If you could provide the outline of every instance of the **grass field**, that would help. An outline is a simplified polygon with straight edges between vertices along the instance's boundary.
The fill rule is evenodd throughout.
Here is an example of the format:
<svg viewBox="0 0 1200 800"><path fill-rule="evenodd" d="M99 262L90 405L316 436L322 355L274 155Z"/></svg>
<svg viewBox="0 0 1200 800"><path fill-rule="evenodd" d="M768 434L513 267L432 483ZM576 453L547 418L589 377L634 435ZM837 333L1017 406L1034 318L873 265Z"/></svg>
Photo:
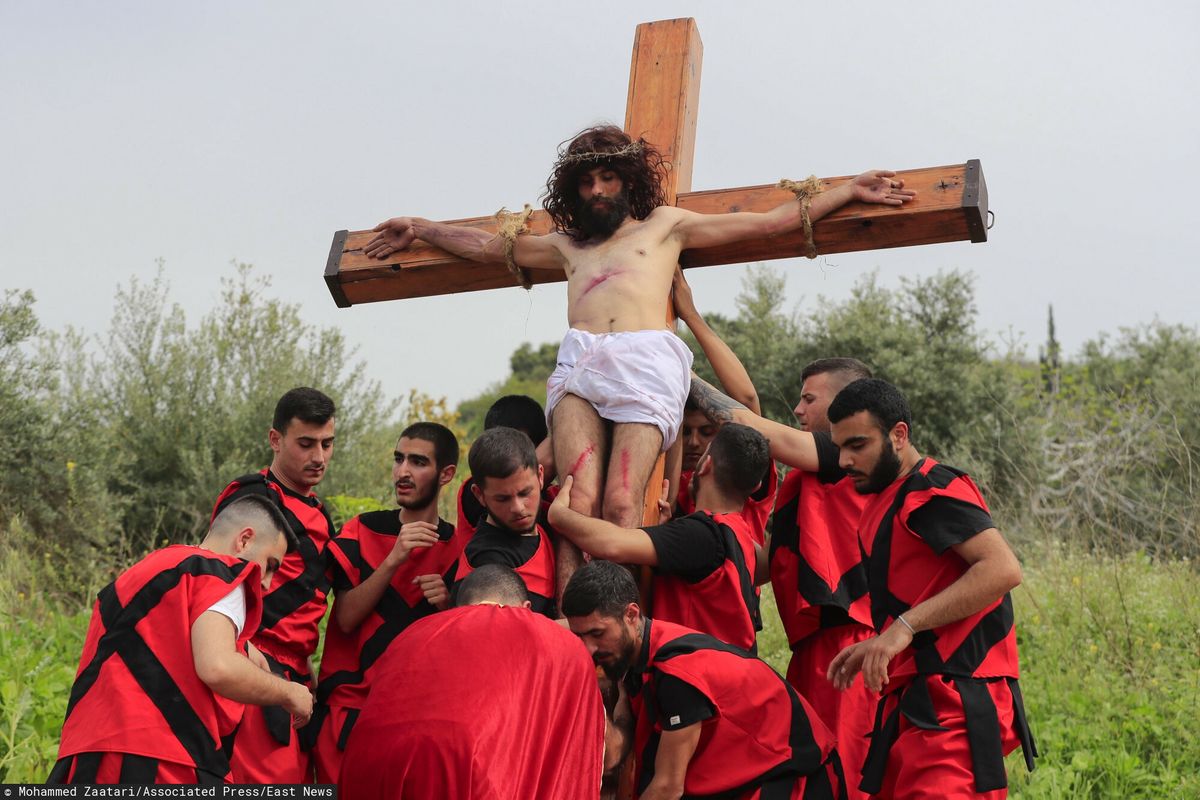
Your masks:
<svg viewBox="0 0 1200 800"><path fill-rule="evenodd" d="M1034 773L1027 775L1018 753L1009 758L1012 798L1200 798L1200 585L1194 565L1186 562L1158 563L1137 555L1118 559L1071 555L1050 548L1034 556L1025 551L1025 583L1014 593L1026 704L1042 756ZM53 574L49 564L31 564L6 550L0 563L0 782L37 782L45 779L56 753L59 730L90 610L67 602L44 578ZM786 669L788 650L768 586L764 594L764 630L759 641L761 655L781 671Z"/></svg>

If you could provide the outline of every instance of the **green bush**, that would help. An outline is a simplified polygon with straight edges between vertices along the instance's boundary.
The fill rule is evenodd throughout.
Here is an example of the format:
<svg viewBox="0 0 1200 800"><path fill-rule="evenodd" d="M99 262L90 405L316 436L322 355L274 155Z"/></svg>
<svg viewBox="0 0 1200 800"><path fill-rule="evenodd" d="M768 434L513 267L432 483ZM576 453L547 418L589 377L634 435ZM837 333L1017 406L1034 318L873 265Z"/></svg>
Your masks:
<svg viewBox="0 0 1200 800"><path fill-rule="evenodd" d="M219 304L192 328L180 307L169 302L169 288L161 274L148 285L135 280L118 292L111 329L98 352L87 359L86 384L99 401L99 413L121 468L110 472L111 491L128 499L121 527L135 549L146 549L163 541L196 541L206 528L213 499L232 477L262 468L271 460L266 438L276 399L293 386L312 385L333 397L338 406L337 448L324 491L338 494L373 476L366 466L377 452L392 447L377 438L394 416L398 403L384 399L376 381L369 379L337 329L315 329L303 321L298 308L266 297L269 281L255 276L249 266L237 265L234 277L222 280Z"/></svg>
<svg viewBox="0 0 1200 800"><path fill-rule="evenodd" d="M490 386L478 395L461 402L457 409L465 433L464 442L473 441L483 430L484 418L491 405L502 396L517 394L531 397L544 406L546 397L546 381L556 365L558 344L550 342L535 347L529 343L522 343L510 356L510 373L507 378Z"/></svg>

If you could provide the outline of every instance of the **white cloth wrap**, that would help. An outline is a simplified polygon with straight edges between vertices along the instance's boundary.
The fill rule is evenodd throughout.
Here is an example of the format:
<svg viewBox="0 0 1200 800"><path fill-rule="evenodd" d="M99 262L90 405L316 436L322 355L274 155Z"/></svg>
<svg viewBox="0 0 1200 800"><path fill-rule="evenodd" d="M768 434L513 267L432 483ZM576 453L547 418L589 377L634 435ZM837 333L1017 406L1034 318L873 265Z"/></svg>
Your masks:
<svg viewBox="0 0 1200 800"><path fill-rule="evenodd" d="M569 329L558 351L556 368L547 381L547 420L551 419L556 406L567 393L574 394L589 402L602 418L617 423L643 423L655 425L662 432L664 452L675 440L682 421L684 404L690 390L692 353L681 339L669 330L648 330L599 334Z"/></svg>

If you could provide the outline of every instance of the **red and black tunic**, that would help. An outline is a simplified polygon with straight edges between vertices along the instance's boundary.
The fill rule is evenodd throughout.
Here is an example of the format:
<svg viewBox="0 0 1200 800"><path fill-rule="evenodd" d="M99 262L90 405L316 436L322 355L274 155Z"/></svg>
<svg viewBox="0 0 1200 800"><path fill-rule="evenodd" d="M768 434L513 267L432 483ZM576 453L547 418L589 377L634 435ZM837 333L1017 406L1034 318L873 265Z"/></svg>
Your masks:
<svg viewBox="0 0 1200 800"><path fill-rule="evenodd" d="M213 518L230 502L245 493L263 494L277 501L299 539L299 547L285 556L263 600L263 616L260 628L252 640L254 645L294 673L288 677L310 683L307 660L315 652L319 638L318 625L325 613L329 586L329 572L325 549L333 534L333 524L326 509L315 495L303 496L283 486L268 469L233 480L219 496L213 509Z"/></svg>
<svg viewBox="0 0 1200 800"><path fill-rule="evenodd" d="M151 553L118 577L98 594L67 709L59 751L60 765L51 776L51 783L67 780L90 782L83 754L122 753L142 758L126 759L120 782L153 781L156 760L194 767L197 782L220 783L229 772L229 763L222 739L230 735L242 714L243 705L215 694L196 674L191 637L192 623L240 584L245 587L246 622L236 644L242 648L258 624L262 612L258 565L198 547L176 545ZM67 775L72 756L79 756L72 778Z"/></svg>
<svg viewBox="0 0 1200 800"><path fill-rule="evenodd" d="M977 791L986 792L1006 786L998 713L987 683L1006 680L1013 696L1012 725L1016 728L1030 768L1036 753L1025 717L1018 684L1018 654L1011 597L1007 594L976 614L938 628L916 634L910 647L895 657L889 667L888 697L880 703L875 732L864 770L863 790L877 792L887 765L888 751L897 734L901 714L916 727L939 726L925 679L933 675L954 684L963 704ZM980 491L966 474L926 457L908 474L871 499L860 523L860 540L867 569L874 627L881 633L902 613L945 590L965 573L969 566L951 548L995 526ZM885 707L892 709L885 720Z"/></svg>
<svg viewBox="0 0 1200 800"><path fill-rule="evenodd" d="M414 548L393 575L380 601L354 631L346 633L333 621L327 626L316 698L318 706L313 720L319 727L331 705L362 709L370 686L375 664L391 642L413 622L436 611L413 581L419 575L438 574L446 578L459 553L453 542L454 528L446 521L438 520L439 543L427 548ZM333 567L334 605L338 602L337 595L355 588L368 579L394 548L401 526L398 510L364 513L348 521L329 544L328 551ZM351 714L337 735L338 749L343 749L356 715Z"/></svg>
<svg viewBox="0 0 1200 800"><path fill-rule="evenodd" d="M849 784L848 797L863 796L856 791L879 696L858 679L847 691L838 690L825 678L829 662L846 647L873 635L865 570L858 541L858 525L868 497L857 492L852 481L839 466L839 452L827 433L814 434L819 463L817 472L791 471L782 485L772 525L770 572L775 600L792 652L786 677L836 733L839 751Z"/></svg>
<svg viewBox="0 0 1200 800"><path fill-rule="evenodd" d="M699 744L687 767L684 796L752 797L757 790L764 796L792 797L795 785L808 778L806 798L834 797L834 784L825 768L837 764L833 737L794 689L768 665L746 651L684 627L659 620L645 620L642 649L625 681L638 718L634 751L640 755L636 785L639 793L646 789L653 777L658 744L662 731L679 729L699 722L703 726Z"/></svg>
<svg viewBox="0 0 1200 800"><path fill-rule="evenodd" d="M457 516L454 530L463 548L474 534L476 529L487 514L486 508L478 501L471 489L474 484L473 477L467 477L460 486L457 498ZM560 487L555 484L544 486L541 495L539 521L545 529L548 525L546 518L549 507L558 493Z"/></svg>
<svg viewBox="0 0 1200 800"><path fill-rule="evenodd" d="M318 624L325 614L330 583L326 549L334 528L326 509L315 495L303 496L283 486L269 470L236 478L218 497L212 517L243 493L256 493L276 501L299 541L297 549L286 554L264 598L262 622L251 641L264 654L274 674L312 687L308 661L319 641ZM308 756L302 752L304 745L291 725L290 715L280 706L249 707L233 743L232 768L235 783L297 783L309 780Z"/></svg>
<svg viewBox="0 0 1200 800"><path fill-rule="evenodd" d="M533 534L523 535L495 526L489 519L483 518L455 566L454 581L460 582L475 569L486 564L498 564L513 569L524 581L534 611L552 618L556 617L556 591L555 558L550 538L540 525L536 525Z"/></svg>
<svg viewBox="0 0 1200 800"><path fill-rule="evenodd" d="M691 628L754 653L756 646L756 631L762 628L758 599L753 578L756 562L755 550L748 523L741 513L712 514L701 511L644 529L655 547L658 563L654 570L653 594L656 619Z"/></svg>
<svg viewBox="0 0 1200 800"><path fill-rule="evenodd" d="M822 628L831 628L852 622L872 626L866 574L857 537L857 527L869 497L857 493L852 481L838 465L838 449L827 434L819 433L814 435L820 468L816 473L794 470L787 476L780 490L773 520L769 562L773 591L789 643L793 646Z"/></svg>
<svg viewBox="0 0 1200 800"><path fill-rule="evenodd" d="M778 471L775 464L771 461L759 487L746 500L742 512L749 526L749 530L755 543L760 546L765 545L765 532L768 519L775 504L778 487ZM675 517L688 516L696 511L695 502L691 495L691 482L694 472L685 471L680 474L679 486L674 513Z"/></svg>

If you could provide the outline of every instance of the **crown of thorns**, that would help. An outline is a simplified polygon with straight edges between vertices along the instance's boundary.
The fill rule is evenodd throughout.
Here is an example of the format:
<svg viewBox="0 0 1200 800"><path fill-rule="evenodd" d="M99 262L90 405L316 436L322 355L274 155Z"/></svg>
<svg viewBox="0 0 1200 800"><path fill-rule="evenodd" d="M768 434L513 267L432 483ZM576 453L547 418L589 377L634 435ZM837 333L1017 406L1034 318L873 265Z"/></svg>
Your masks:
<svg viewBox="0 0 1200 800"><path fill-rule="evenodd" d="M643 144L639 141L635 141L618 149L609 151L589 151L570 153L562 153L559 157L559 163L565 165L577 163L599 161L609 159L616 159L639 155L643 152Z"/></svg>

